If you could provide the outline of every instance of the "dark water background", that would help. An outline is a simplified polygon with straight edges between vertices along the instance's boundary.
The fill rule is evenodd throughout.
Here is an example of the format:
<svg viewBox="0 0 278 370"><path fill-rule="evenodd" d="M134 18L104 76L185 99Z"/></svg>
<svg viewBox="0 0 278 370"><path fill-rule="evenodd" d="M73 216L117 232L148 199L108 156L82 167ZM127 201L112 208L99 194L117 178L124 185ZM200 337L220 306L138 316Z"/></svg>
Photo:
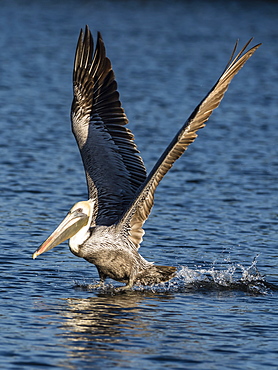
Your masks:
<svg viewBox="0 0 278 370"><path fill-rule="evenodd" d="M18 1L0 1L0 165L1 196L0 219L1 244L0 255L0 328L1 332L0 367L4 369L111 369L278 369L277 313L278 257L277 249L278 127L278 3L265 1ZM70 254L66 243L33 261L30 255L56 226L75 202L86 199L86 185L78 150L70 130L69 112L72 96L71 78L74 53L79 29L88 23L95 36L97 30L101 31L116 74L122 101L146 165L149 170L177 130L220 75L231 53L235 40L240 37L241 46L252 36L263 45L234 79L222 103L196 141L160 184L151 216L145 226L146 234L140 251L146 258L160 264L173 264L179 268L179 276L169 285L115 295L109 287L116 283L110 281L106 291L93 291L90 286L98 279L96 268Z"/></svg>

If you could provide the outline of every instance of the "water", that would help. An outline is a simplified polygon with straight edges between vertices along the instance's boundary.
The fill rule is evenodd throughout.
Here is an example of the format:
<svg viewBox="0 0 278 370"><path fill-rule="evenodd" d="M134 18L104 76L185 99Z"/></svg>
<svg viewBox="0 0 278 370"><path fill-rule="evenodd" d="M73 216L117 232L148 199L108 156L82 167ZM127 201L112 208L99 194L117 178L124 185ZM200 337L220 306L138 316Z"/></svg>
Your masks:
<svg viewBox="0 0 278 370"><path fill-rule="evenodd" d="M57 1L44 2L26 1L2 1L0 15L0 98L0 151L1 185L0 326L1 330L0 363L2 369L104 369L276 369L278 360L277 319L277 187L278 153L277 106L278 92L277 35L278 5L274 2L225 2L149 1ZM72 96L71 83L73 58L79 29L88 23L95 36L97 30L101 30L115 70L122 101L146 165L149 170L171 138L218 77L227 62L235 40L239 37L242 45L252 36L263 44L234 80L219 109L215 111L206 128L199 133L199 137L159 185L152 214L145 227L146 233L141 251L144 257L160 264L171 264L178 267L178 276L168 284L143 289L139 287L126 294L114 294L112 287L119 284L109 280L105 288L97 291L91 288L98 278L96 269L70 253L65 243L33 261L30 255L56 226L75 202L86 199L86 186L79 153L70 130L69 110Z"/></svg>

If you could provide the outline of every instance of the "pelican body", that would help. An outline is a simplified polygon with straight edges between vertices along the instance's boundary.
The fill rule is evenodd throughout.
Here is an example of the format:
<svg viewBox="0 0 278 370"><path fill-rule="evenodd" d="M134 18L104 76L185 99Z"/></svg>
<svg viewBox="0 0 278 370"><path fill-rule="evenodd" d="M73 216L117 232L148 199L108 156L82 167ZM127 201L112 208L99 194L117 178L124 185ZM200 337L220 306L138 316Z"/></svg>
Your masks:
<svg viewBox="0 0 278 370"><path fill-rule="evenodd" d="M111 61L107 58L102 36L98 33L95 50L91 33L86 25L85 33L81 30L76 49L73 76L73 99L71 111L72 129L80 151L86 175L88 190L88 200L76 203L62 222L33 255L33 259L68 239L71 252L75 255L83 258L97 267L101 286L108 277L126 285L116 289L121 290L132 288L134 284L151 285L170 280L176 273L176 268L172 266L159 266L147 261L138 252L144 232L143 225L150 213L154 202L154 194L159 182L197 136L196 132L204 127L212 112L220 103L232 79L261 44L255 46L245 52L250 40L235 57L236 43L232 55L223 73L210 91L195 109L167 147L148 176L131 132L126 126L128 120L121 105Z"/></svg>

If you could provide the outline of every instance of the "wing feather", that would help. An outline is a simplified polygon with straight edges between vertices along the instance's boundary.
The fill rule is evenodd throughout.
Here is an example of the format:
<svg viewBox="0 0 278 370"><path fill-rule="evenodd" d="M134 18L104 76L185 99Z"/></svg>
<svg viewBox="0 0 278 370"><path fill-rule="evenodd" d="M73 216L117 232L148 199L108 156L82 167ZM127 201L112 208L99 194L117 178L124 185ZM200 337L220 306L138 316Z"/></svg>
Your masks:
<svg viewBox="0 0 278 370"><path fill-rule="evenodd" d="M154 202L154 193L159 183L172 166L175 161L182 155L187 148L197 137L197 131L205 126L205 123L209 118L213 110L218 107L232 79L238 72L261 44L256 45L244 54L244 51L252 40L252 38L234 58L237 42L231 57L224 71L214 86L206 96L196 108L168 146L139 190L134 200L129 207L118 224L119 231L126 233L133 244L134 248L139 248L144 233L142 226L148 217Z"/></svg>
<svg viewBox="0 0 278 370"><path fill-rule="evenodd" d="M125 126L128 121L120 101L114 74L110 61L106 56L104 44L99 32L96 47L94 51L93 38L87 26L84 34L81 30L77 45L73 75L73 84L74 94L71 112L72 127L82 158L87 180L89 198L94 200L96 204L93 224L104 225L111 225L118 220L132 200L137 190L146 179L146 171L138 150L134 142L134 137L130 130Z"/></svg>

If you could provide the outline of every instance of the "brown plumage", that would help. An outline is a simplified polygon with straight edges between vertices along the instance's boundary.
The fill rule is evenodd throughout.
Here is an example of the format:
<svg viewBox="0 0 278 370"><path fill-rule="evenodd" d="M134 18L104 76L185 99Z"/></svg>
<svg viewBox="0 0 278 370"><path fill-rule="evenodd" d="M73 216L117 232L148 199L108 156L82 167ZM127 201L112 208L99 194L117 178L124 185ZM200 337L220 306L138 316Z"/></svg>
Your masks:
<svg viewBox="0 0 278 370"><path fill-rule="evenodd" d="M128 121L120 102L115 79L110 60L106 56L103 40L99 32L95 51L92 36L87 26L84 34L81 29L76 51L73 76L74 96L72 106L72 128L83 160L88 186L89 200L77 203L58 227L33 255L33 259L69 238L70 251L96 265L102 284L107 277L127 284L117 289L129 289L135 284L149 285L166 281L175 276L176 268L171 266L156 266L146 260L137 252L144 234L143 225L150 213L154 199L154 193L160 181L172 166L197 136L196 132L203 127L214 109L218 107L232 79L261 44L255 46L246 52L245 51L252 38L234 58L237 44L224 71L214 86L193 112L166 149L148 176L131 132L126 126Z"/></svg>

